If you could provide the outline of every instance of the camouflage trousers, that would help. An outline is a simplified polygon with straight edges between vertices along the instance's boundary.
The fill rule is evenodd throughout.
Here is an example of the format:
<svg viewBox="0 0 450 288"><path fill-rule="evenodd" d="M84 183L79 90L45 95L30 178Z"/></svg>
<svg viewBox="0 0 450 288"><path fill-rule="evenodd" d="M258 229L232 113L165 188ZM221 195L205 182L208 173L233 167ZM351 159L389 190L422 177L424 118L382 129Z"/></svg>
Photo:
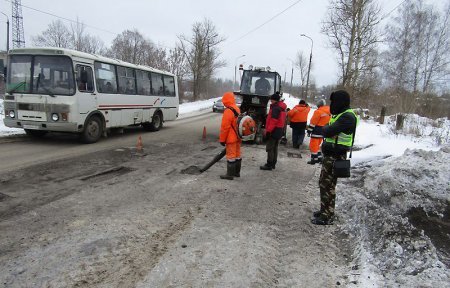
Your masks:
<svg viewBox="0 0 450 288"><path fill-rule="evenodd" d="M336 193L335 189L337 182L337 177L334 176L333 171L333 164L335 160L346 160L346 155L336 157L332 156L324 156L319 180L320 196L321 202L321 206L320 210L323 218L329 219L334 216L335 208L335 203Z"/></svg>

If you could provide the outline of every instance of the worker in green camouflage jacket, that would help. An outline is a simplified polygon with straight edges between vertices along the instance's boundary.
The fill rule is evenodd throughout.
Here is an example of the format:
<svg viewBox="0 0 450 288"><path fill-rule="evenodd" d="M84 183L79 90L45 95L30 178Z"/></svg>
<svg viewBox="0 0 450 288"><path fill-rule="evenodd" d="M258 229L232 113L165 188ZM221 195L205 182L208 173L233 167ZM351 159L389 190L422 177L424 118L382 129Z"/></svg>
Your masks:
<svg viewBox="0 0 450 288"><path fill-rule="evenodd" d="M335 205L335 201L336 195L335 190L337 179L333 174L333 164L335 160L345 160L348 152L352 146L354 134L357 122L357 118L350 106L350 95L344 90L338 90L330 94L330 111L332 116L328 124L322 128L322 134L325 139L322 145L323 161L319 182L321 203L320 210L313 213L312 223L318 225L329 225L333 224Z"/></svg>

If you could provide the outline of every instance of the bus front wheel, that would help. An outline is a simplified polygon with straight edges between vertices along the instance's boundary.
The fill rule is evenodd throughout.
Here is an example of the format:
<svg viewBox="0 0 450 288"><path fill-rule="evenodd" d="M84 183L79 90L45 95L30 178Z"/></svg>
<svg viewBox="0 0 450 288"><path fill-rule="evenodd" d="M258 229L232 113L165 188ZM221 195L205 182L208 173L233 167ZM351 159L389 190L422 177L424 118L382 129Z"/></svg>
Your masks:
<svg viewBox="0 0 450 288"><path fill-rule="evenodd" d="M160 111L156 111L152 118L152 122L143 123L143 126L146 131L158 131L162 128L163 124L163 117L161 112Z"/></svg>
<svg viewBox="0 0 450 288"><path fill-rule="evenodd" d="M103 132L103 128L101 119L97 116L91 116L86 122L86 124L84 128L84 130L81 135L81 139L84 143L88 144L97 142L101 137Z"/></svg>

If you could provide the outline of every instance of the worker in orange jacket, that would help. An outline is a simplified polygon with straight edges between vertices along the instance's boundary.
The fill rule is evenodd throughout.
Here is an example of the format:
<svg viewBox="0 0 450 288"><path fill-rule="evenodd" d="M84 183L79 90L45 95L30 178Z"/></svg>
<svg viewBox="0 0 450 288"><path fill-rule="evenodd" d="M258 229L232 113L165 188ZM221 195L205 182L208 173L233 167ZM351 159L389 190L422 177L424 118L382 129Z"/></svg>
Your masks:
<svg viewBox="0 0 450 288"><path fill-rule="evenodd" d="M223 103L226 108L223 113L220 132L220 144L226 147L227 171L226 175L221 175L220 178L222 179L233 180L234 177L240 177L241 163L242 162L241 155L241 140L238 136L237 120L240 110L237 106L235 100L233 92L226 92L221 99Z"/></svg>
<svg viewBox="0 0 450 288"><path fill-rule="evenodd" d="M287 114L290 121L290 126L292 129L292 138L293 148L298 149L302 144L304 139L307 122L308 113L310 112L310 108L308 104L304 100L300 100L299 104L297 105L291 110Z"/></svg>
<svg viewBox="0 0 450 288"><path fill-rule="evenodd" d="M310 121L310 123L307 129L307 133L310 138L311 136L310 144L311 160L306 163L310 164L321 163L323 158L322 154L319 150L323 140L322 129L323 126L327 125L331 117L330 108L326 103L323 98L316 103L318 108L314 113Z"/></svg>

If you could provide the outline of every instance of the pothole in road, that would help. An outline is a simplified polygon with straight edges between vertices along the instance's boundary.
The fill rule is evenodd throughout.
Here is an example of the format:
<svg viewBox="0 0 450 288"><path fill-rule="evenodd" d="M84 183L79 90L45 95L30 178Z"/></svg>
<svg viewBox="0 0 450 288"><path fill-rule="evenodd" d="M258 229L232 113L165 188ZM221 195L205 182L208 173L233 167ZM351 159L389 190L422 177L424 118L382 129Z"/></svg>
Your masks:
<svg viewBox="0 0 450 288"><path fill-rule="evenodd" d="M200 168L199 167L194 165L195 166L189 166L188 168L181 170L181 173L184 174L194 175L198 175L202 173Z"/></svg>
<svg viewBox="0 0 450 288"><path fill-rule="evenodd" d="M299 153L287 152L287 156L290 158L302 158L301 154Z"/></svg>
<svg viewBox="0 0 450 288"><path fill-rule="evenodd" d="M5 194L1 193L0 194L0 202L1 202L9 198L11 197Z"/></svg>
<svg viewBox="0 0 450 288"><path fill-rule="evenodd" d="M113 168L102 171L82 177L81 176L80 180L84 181L93 182L95 179L95 182L103 181L119 176L129 173L136 170L131 168L122 166L118 166Z"/></svg>

